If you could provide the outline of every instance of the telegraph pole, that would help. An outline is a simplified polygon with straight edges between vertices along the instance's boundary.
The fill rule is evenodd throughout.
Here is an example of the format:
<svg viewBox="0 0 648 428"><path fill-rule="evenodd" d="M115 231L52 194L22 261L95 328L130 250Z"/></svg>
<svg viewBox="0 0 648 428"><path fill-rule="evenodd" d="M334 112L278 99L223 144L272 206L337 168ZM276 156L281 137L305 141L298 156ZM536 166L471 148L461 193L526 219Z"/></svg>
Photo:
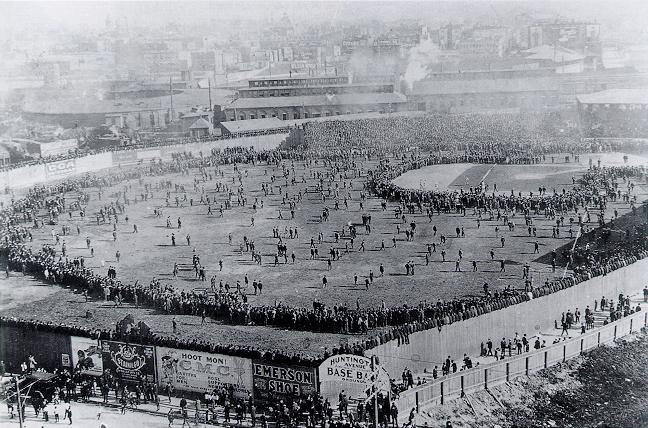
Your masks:
<svg viewBox="0 0 648 428"><path fill-rule="evenodd" d="M378 428L379 417L378 414L378 391L376 390L374 393L374 428ZM373 354L371 357L371 363L372 377L376 375L376 379L373 379L373 383L372 387L377 389L376 387L377 376L376 374L376 358Z"/></svg>
<svg viewBox="0 0 648 428"><path fill-rule="evenodd" d="M174 119L174 115L173 96L173 91L172 80L172 76L169 77L170 98L170 103L171 117L171 121L172 123Z"/></svg>
<svg viewBox="0 0 648 428"><path fill-rule="evenodd" d="M20 392L19 381L18 376L14 376L14 377L16 384L17 405L18 410L18 414L19 424L20 428L23 428L23 416L21 400L20 396Z"/></svg>
<svg viewBox="0 0 648 428"><path fill-rule="evenodd" d="M212 104L211 91L211 87L210 78L208 78L208 82L209 98L209 111L212 111Z"/></svg>

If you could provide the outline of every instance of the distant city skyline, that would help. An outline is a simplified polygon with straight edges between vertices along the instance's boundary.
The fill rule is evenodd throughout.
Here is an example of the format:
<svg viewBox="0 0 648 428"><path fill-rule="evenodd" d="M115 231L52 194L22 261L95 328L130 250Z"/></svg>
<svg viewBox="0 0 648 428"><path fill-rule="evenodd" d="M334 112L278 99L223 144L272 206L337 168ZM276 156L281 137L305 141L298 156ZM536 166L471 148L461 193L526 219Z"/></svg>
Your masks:
<svg viewBox="0 0 648 428"><path fill-rule="evenodd" d="M623 23L625 28L641 28L648 13L648 2L636 1L579 1L477 0L473 2L447 0L414 2L410 1L378 2L374 1L330 1L240 1L236 2L206 1L174 2L144 1L111 1L87 2L83 1L3 2L1 7L3 11L0 17L0 34L18 31L46 30L50 28L65 29L76 31L103 28L107 17L113 20L120 20L126 17L130 26L162 26L172 23L181 25L238 20L255 20L260 22L280 19L284 13L298 24L374 20L389 22L407 19L434 22L453 20L480 20L484 19L509 21L518 13L546 14L547 18L558 17L596 20L604 25Z"/></svg>

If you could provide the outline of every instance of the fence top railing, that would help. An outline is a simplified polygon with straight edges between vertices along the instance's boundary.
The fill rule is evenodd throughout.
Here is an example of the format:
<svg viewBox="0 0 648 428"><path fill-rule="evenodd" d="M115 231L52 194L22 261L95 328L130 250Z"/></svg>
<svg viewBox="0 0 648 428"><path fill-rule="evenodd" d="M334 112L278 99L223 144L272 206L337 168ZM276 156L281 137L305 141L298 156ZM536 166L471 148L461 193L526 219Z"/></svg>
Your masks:
<svg viewBox="0 0 648 428"><path fill-rule="evenodd" d="M632 314L603 326L594 329L589 332L558 343L549 345L543 348L536 350L532 350L522 355L507 358L506 360L495 361L491 363L486 363L473 368L446 375L434 380L400 393L399 400L410 400L418 392L438 386L442 383L458 379L469 374L478 372L486 369L490 370L498 368L498 366L503 367L514 362L526 360L528 358L543 354L551 349L556 349L570 345L586 338L597 336L602 331L612 330L617 326L625 322L628 323L632 320L641 318L645 319L648 313L641 311Z"/></svg>

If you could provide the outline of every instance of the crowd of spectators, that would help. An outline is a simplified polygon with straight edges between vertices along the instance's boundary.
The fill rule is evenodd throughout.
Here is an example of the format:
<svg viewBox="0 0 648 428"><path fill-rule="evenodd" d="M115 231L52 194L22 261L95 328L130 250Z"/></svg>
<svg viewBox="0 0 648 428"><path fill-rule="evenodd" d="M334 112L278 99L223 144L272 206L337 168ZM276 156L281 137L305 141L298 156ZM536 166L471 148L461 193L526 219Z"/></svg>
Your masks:
<svg viewBox="0 0 648 428"><path fill-rule="evenodd" d="M627 265L648 255L645 225L628 232L625 240L615 243L613 248L594 252L591 248L578 248L569 256L578 262L573 266L574 274L534 288L506 289L482 295L409 305L362 309L314 304L312 308L295 307L283 304L252 306L240 292L220 291L202 293L181 291L155 280L148 284L127 284L85 268L82 263L62 257L48 246L37 252L24 243L32 238L27 225L36 222L33 212L47 206L53 219L66 210L65 200L56 197L66 191L108 186L128 178L184 172L190 169L229 163L275 162L283 158L320 159L356 144L377 155L395 140L402 148L415 143L431 151L425 157L418 152L401 163L382 161L367 176L366 188L380 198L396 200L412 209L450 212L458 209L475 208L492 213L501 210L528 214L544 212L553 218L558 214L577 213L580 207L603 211L608 201L623 197L619 180L646 178L644 169L635 167L602 168L593 166L570 191L524 195L488 193L477 187L470 191L414 191L397 187L391 180L405 171L431 163L472 162L488 163L516 160L526 163L535 163L552 150L562 148L563 140L559 138L543 144L537 144L544 126L539 123L534 127L507 115L443 117L367 119L356 121L307 123L306 132L311 147L292 151L282 150L257 152L247 149L229 149L198 156L188 154L176 155L171 162L154 162L134 168L72 178L56 185L34 187L25 198L0 211L2 252L7 258L11 269L33 274L55 283L65 284L102 298L119 296L119 300L161 310L170 315L206 316L229 324L274 326L279 328L320 332L365 335L362 340L335 348L330 352L362 354L365 350L390 341L406 342L410 333L443 326L506 307L568 287ZM55 325L31 320L38 328L71 330L70 334L124 340L257 358L286 363L316 364L318 359L299 354L287 355L281 351L265 351L253 347L216 344L204 341L165 337L133 328L129 332L97 331L80 327ZM2 318L1 322L20 322Z"/></svg>

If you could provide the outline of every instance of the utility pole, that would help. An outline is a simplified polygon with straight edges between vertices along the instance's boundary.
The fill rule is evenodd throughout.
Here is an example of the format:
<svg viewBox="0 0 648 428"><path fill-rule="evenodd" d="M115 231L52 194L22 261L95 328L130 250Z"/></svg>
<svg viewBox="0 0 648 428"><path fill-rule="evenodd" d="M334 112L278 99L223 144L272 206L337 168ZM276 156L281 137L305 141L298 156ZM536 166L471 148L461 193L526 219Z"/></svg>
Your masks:
<svg viewBox="0 0 648 428"><path fill-rule="evenodd" d="M208 76L208 82L209 100L209 111L212 111L212 105L211 90L211 86L210 79Z"/></svg>
<svg viewBox="0 0 648 428"><path fill-rule="evenodd" d="M174 120L174 115L173 96L173 91L172 80L172 76L169 77L170 98L170 121L173 122Z"/></svg>
<svg viewBox="0 0 648 428"><path fill-rule="evenodd" d="M18 376L14 376L14 377L16 384L17 405L18 410L18 414L19 424L20 428L23 428L23 416L21 400L20 396L20 392L19 381Z"/></svg>
<svg viewBox="0 0 648 428"><path fill-rule="evenodd" d="M379 417L378 414L378 391L376 385L377 377L376 370L377 372L376 365L376 358L373 354L371 357L371 363L372 377L376 376L376 379L372 379L373 383L372 387L375 389L374 394L374 428L378 428Z"/></svg>

